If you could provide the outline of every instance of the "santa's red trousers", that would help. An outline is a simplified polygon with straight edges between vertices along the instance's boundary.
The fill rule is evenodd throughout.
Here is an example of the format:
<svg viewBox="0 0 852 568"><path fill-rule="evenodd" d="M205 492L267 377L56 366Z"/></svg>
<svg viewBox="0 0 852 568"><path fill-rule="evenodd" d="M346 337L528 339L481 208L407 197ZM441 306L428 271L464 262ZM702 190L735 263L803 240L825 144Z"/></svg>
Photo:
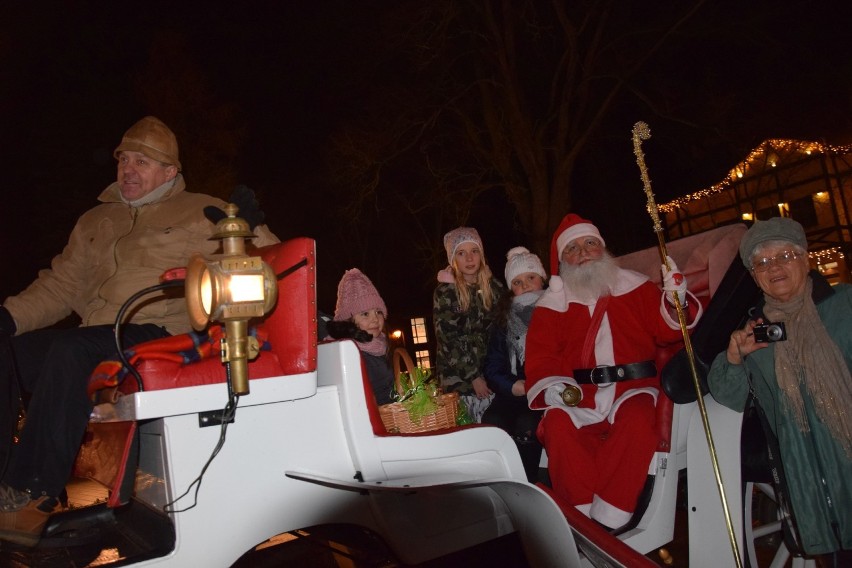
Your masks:
<svg viewBox="0 0 852 568"><path fill-rule="evenodd" d="M614 425L606 421L577 429L566 412L555 409L548 410L540 424L538 434L547 452L549 473L554 492L568 503L577 506L591 503L594 496L623 511L632 512L645 482L650 463L658 442L655 427L656 410L651 395L639 394L626 399L618 408Z"/></svg>

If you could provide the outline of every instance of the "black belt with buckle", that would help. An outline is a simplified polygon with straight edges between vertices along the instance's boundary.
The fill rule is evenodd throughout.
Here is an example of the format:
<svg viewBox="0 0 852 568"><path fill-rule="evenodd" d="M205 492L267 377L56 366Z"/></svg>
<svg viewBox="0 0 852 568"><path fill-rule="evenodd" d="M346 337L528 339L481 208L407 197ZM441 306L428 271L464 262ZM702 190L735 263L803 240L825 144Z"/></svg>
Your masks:
<svg viewBox="0 0 852 568"><path fill-rule="evenodd" d="M601 366L590 369L575 369L573 377L579 384L594 384L599 385L613 383L621 381L642 378L655 377L657 373L655 362L650 360L637 363L633 363L624 365L606 366Z"/></svg>

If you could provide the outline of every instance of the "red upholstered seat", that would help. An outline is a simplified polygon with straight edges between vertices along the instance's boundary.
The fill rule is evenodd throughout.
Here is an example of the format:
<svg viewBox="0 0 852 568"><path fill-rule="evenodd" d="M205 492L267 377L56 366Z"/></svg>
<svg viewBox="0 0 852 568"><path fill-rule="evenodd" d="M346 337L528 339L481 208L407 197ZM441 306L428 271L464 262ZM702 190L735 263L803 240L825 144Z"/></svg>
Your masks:
<svg viewBox="0 0 852 568"><path fill-rule="evenodd" d="M316 329L315 240L308 238L297 238L259 249L260 255L279 276L305 260L305 265L280 278L277 307L259 324L267 335L271 350L262 352L255 360L248 363L249 380L309 372L316 369L316 357L317 333ZM145 390L158 390L218 383L226 381L223 364L218 357L212 357L195 363L184 365L169 361L155 360L143 360L137 368L142 377ZM122 385L122 392L128 394L138 390L134 380L126 380Z"/></svg>
<svg viewBox="0 0 852 568"><path fill-rule="evenodd" d="M278 299L274 310L260 322L271 349L263 352L248 365L249 380L253 380L311 372L317 369L317 331L315 249L315 240L308 238L296 238L259 249L260 254L278 276ZM128 464L136 422L106 422L102 423L90 423L74 468L75 476L95 479L111 489L108 506L114 507L127 501L133 484L126 481L135 475L135 464ZM226 374L223 364L217 356L186 365L164 360L143 360L137 367L146 391L196 386L226 382ZM138 391L137 382L131 379L122 381L120 391L126 395Z"/></svg>

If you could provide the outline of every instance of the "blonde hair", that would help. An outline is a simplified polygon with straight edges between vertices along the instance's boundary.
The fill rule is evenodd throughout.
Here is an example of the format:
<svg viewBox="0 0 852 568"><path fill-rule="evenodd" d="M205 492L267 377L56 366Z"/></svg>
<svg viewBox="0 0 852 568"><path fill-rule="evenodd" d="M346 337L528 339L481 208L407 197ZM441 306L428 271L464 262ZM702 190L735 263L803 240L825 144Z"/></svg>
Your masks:
<svg viewBox="0 0 852 568"><path fill-rule="evenodd" d="M495 304L495 296L491 284L492 276L492 272L483 255L480 257L481 263L477 275L477 283L482 296L484 309L489 312ZM456 294L462 311L465 312L469 309L471 302L471 294L470 287L464 279L463 275L456 265L456 260L454 257L451 265L456 287Z"/></svg>

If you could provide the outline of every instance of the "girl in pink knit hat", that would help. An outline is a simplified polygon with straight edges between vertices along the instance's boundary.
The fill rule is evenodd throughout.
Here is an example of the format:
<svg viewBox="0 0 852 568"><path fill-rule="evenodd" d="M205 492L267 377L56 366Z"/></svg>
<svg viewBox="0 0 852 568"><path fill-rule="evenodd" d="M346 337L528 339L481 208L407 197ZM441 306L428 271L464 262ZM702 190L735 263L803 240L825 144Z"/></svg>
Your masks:
<svg viewBox="0 0 852 568"><path fill-rule="evenodd" d="M449 266L438 273L438 285L433 294L433 317L437 342L436 367L444 392L458 392L470 415L476 422L480 422L483 414L494 396L484 377L484 363L488 340L489 330L494 320L495 306L505 292L503 285L494 277L485 259L481 238L475 228L459 227L447 233L443 238Z"/></svg>
<svg viewBox="0 0 852 568"><path fill-rule="evenodd" d="M394 388L394 379L388 353L388 342L385 327L387 308L384 301L368 277L356 268L345 272L338 286L337 302L333 322L327 322L328 333L335 339L354 339L361 352L362 356L377 404L381 405L393 402L391 395Z"/></svg>

